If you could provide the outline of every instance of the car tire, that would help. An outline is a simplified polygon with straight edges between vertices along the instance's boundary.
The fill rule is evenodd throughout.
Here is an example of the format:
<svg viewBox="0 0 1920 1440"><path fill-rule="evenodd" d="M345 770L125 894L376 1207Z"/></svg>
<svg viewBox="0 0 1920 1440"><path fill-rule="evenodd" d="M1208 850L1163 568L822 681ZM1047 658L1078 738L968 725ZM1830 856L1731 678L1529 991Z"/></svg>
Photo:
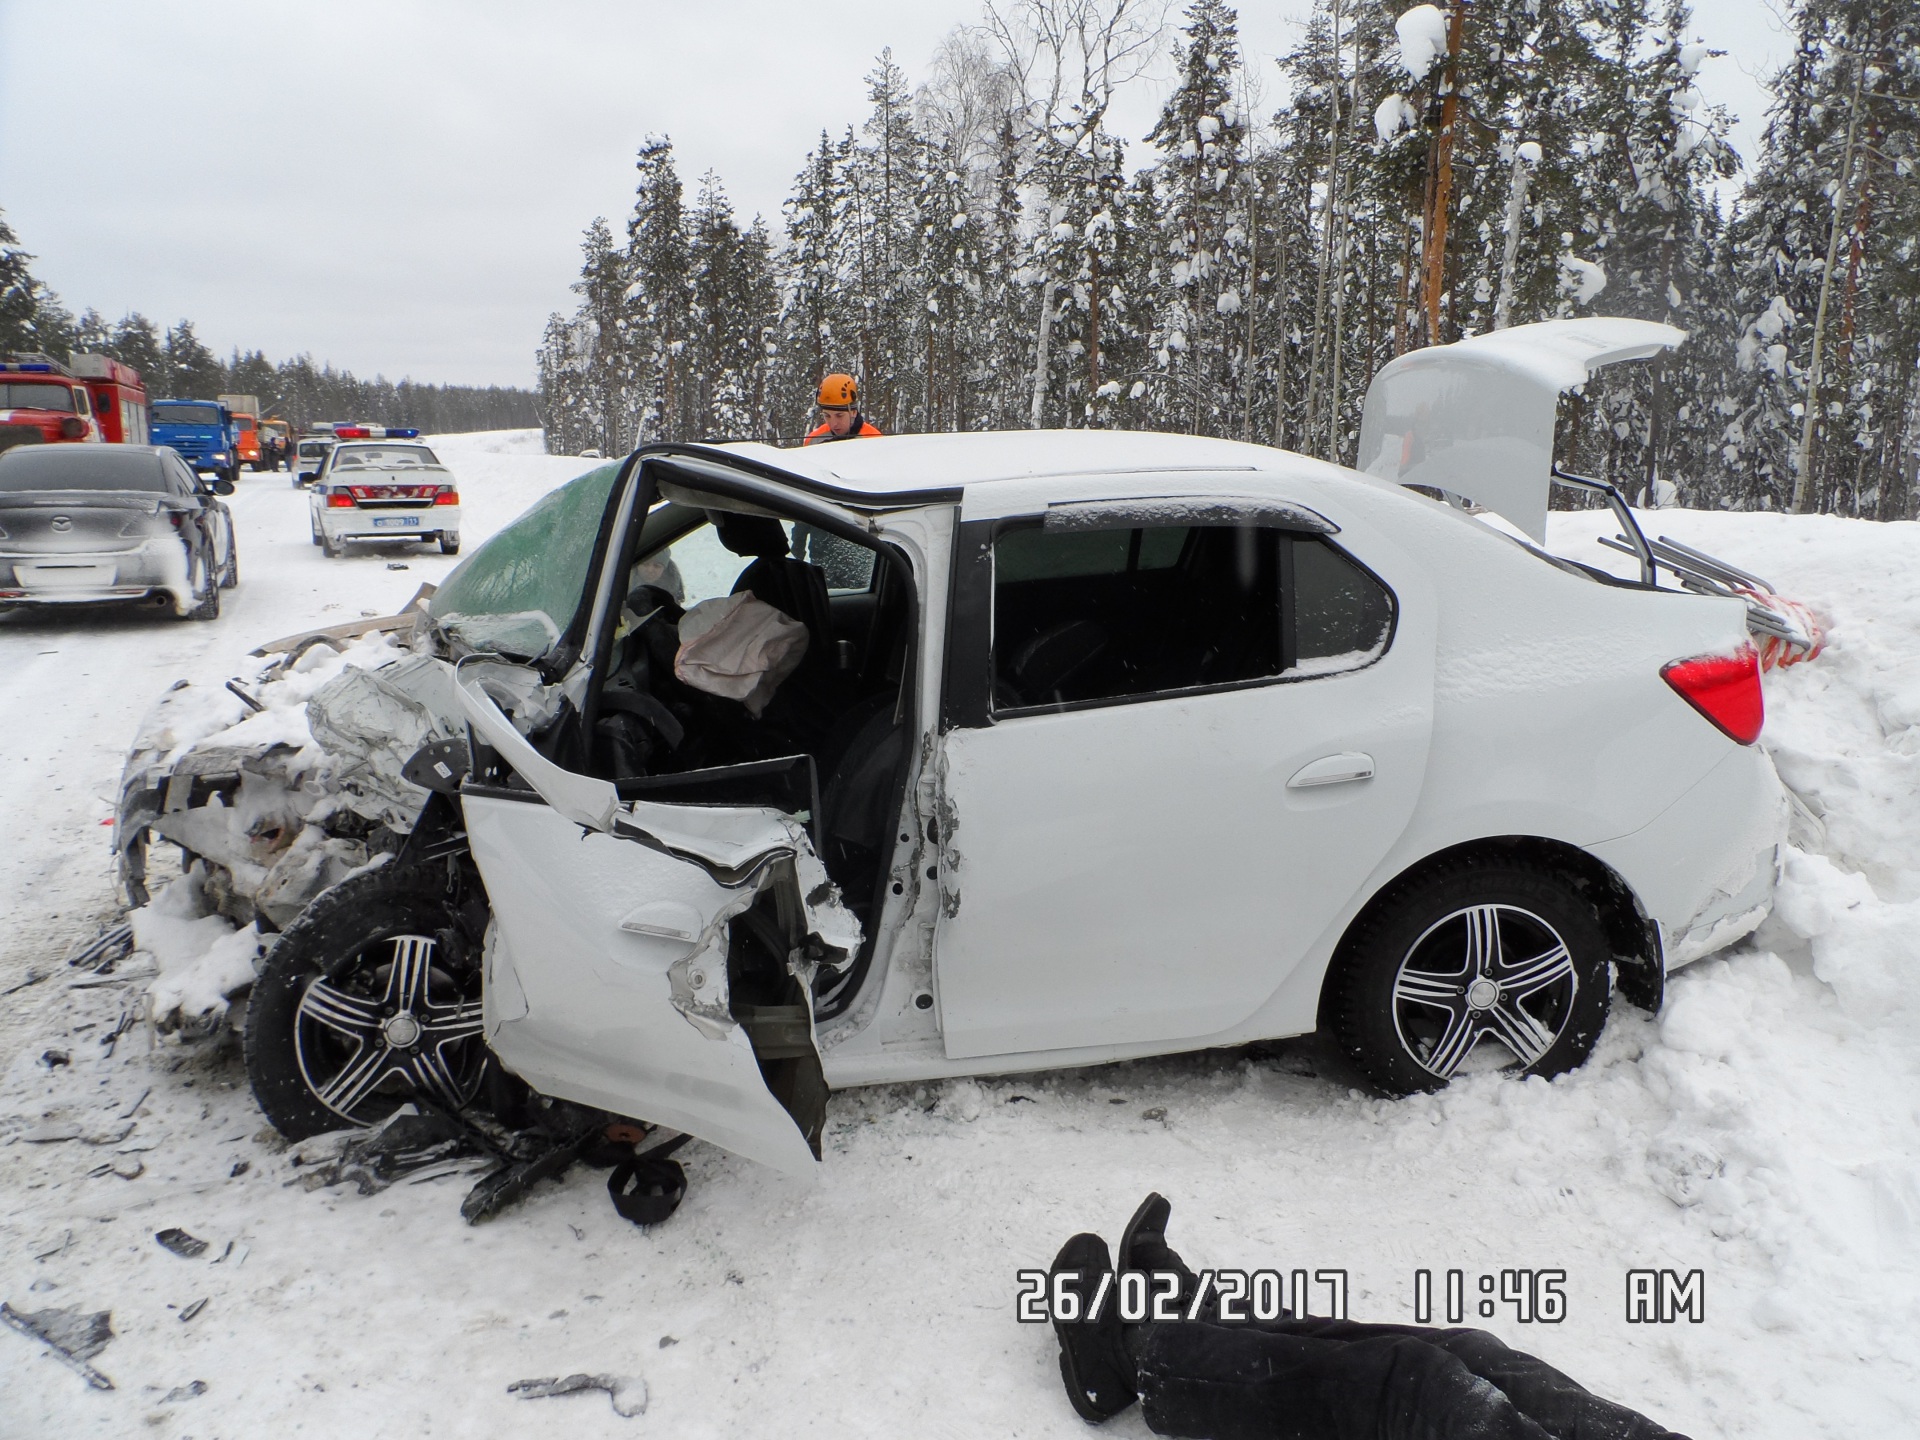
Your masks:
<svg viewBox="0 0 1920 1440"><path fill-rule="evenodd" d="M184 618L195 621L213 621L221 614L221 589L218 572L212 564L210 554L203 548L191 557L189 571L190 579L196 580L201 596L199 603L187 611Z"/></svg>
<svg viewBox="0 0 1920 1440"><path fill-rule="evenodd" d="M268 953L248 1004L243 1048L249 1082L258 1103L277 1131L292 1140L351 1126L374 1124L418 1094L445 1108L459 1109L474 1099L483 1079L488 1057L482 1033L480 956L484 934L473 934L473 917L449 890L447 872L390 864L349 878L323 893L281 933Z"/></svg>
<svg viewBox="0 0 1920 1440"><path fill-rule="evenodd" d="M342 545L328 538L323 529L318 538L318 542L322 547L324 555L330 559L340 558L343 553Z"/></svg>
<svg viewBox="0 0 1920 1440"><path fill-rule="evenodd" d="M230 529L227 550L227 554L220 581L221 588L232 589L237 587L238 576L237 553L237 542Z"/></svg>
<svg viewBox="0 0 1920 1440"><path fill-rule="evenodd" d="M1337 1042L1370 1083L1385 1094L1404 1095L1445 1087L1470 1057L1506 1054L1509 1068L1526 1075L1556 1076L1585 1063L1598 1039L1610 1008L1610 949L1601 920L1574 880L1549 867L1517 859L1465 857L1390 888L1347 935L1329 975L1322 1013Z"/></svg>
<svg viewBox="0 0 1920 1440"><path fill-rule="evenodd" d="M449 555L457 555L460 550L460 538L458 532L441 532L438 538L441 553Z"/></svg>

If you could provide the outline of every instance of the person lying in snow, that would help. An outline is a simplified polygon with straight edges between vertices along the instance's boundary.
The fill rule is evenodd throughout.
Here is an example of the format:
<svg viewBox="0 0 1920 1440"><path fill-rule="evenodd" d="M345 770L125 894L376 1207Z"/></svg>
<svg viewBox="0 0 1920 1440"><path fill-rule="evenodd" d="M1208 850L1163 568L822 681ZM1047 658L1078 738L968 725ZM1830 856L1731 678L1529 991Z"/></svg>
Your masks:
<svg viewBox="0 0 1920 1440"><path fill-rule="evenodd" d="M1650 1440L1686 1440L1637 1413L1592 1394L1569 1377L1480 1330L1362 1323L1311 1317L1223 1323L1210 1300L1195 1321L1123 1323L1111 1283L1096 1315L1076 1322L1056 1321L1062 1375L1069 1399L1082 1418L1097 1425L1140 1400L1147 1426L1158 1434L1204 1440ZM1148 1195L1124 1230L1116 1258L1097 1234L1070 1237L1052 1264L1050 1283L1075 1289L1085 1316L1109 1271L1174 1272L1181 1279L1180 1315L1189 1314L1200 1282L1165 1241L1170 1204L1157 1193Z"/></svg>

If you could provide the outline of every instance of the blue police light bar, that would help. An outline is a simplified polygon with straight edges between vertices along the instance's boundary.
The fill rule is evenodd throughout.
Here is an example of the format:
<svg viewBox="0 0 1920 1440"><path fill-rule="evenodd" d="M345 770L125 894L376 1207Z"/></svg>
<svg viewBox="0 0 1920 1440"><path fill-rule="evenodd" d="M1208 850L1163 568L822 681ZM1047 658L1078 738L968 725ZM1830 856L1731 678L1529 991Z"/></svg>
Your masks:
<svg viewBox="0 0 1920 1440"><path fill-rule="evenodd" d="M416 428L408 428L386 427L385 431L387 438L418 438L421 432Z"/></svg>
<svg viewBox="0 0 1920 1440"><path fill-rule="evenodd" d="M46 363L32 363L0 362L0 371L15 373L54 373L54 366Z"/></svg>

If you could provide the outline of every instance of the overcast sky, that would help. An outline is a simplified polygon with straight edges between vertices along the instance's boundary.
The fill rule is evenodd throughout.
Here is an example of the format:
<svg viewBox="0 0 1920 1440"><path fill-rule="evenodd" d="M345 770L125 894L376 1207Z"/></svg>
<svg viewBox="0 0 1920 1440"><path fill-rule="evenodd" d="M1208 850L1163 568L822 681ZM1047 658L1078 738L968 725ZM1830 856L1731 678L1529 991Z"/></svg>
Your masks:
<svg viewBox="0 0 1920 1440"><path fill-rule="evenodd" d="M112 319L136 309L163 325L188 316L215 350L262 347L275 360L303 351L361 374L451 383L531 384L534 351L548 313L570 307L581 230L598 214L622 224L631 204L633 151L649 132L671 135L690 191L705 170L718 171L743 218L759 210L772 222L808 147L864 115L863 77L884 45L916 82L940 37L979 15L975 0L703 0L93 0L0 0L0 203L45 280L75 312L90 305ZM1750 158L1766 99L1761 82L1790 47L1768 0L1696 0L1695 35L1731 52L1703 69L1700 88L1743 119L1735 143ZM1309 0L1242 5L1243 45L1263 70L1296 37ZM1167 82L1137 84L1115 121L1132 138L1145 134Z"/></svg>

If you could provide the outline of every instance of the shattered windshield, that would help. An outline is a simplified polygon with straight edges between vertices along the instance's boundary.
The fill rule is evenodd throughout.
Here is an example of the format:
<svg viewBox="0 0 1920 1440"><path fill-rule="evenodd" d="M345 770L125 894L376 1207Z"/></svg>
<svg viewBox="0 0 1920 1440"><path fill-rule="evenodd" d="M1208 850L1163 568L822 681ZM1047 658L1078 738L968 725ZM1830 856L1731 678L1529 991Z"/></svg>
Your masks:
<svg viewBox="0 0 1920 1440"><path fill-rule="evenodd" d="M530 657L542 654L566 631L581 602L604 510L619 468L618 463L602 466L549 493L518 519L494 535L453 571L431 600L428 614L451 637L470 649Z"/></svg>

